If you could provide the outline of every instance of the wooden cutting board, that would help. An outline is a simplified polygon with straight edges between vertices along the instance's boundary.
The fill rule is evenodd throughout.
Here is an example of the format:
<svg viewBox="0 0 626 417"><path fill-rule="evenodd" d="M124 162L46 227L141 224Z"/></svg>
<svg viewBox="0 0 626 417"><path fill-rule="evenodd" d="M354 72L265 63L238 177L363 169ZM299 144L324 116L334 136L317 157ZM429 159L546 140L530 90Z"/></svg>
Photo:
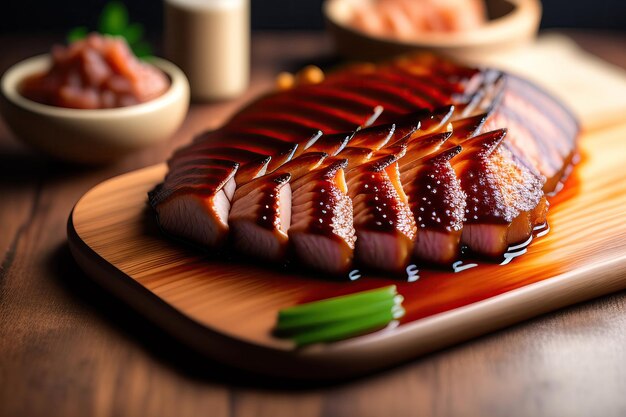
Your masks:
<svg viewBox="0 0 626 417"><path fill-rule="evenodd" d="M625 288L626 282L626 123L615 127L584 133L581 142L582 160L565 188L552 203L549 215L550 233L532 242L526 254L506 265L482 264L458 273L423 270L415 282L395 278L366 275L354 282L331 281L323 277L230 260L214 254L204 254L161 236L146 205L146 192L162 179L166 169L162 164L113 178L93 188L76 205L69 219L68 233L71 250L80 266L95 280L186 344L220 361L267 374L305 379L346 377L382 368L560 307ZM340 342L297 349L287 341L275 338L271 333L279 309L309 300L382 286L395 283L405 298L406 315L399 326Z"/></svg>

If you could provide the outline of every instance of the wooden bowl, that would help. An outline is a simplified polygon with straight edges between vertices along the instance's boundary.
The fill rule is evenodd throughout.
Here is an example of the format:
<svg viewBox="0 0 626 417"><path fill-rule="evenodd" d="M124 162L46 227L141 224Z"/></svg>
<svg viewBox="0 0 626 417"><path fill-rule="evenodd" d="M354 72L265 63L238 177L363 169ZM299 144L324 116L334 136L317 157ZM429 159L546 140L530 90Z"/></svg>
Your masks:
<svg viewBox="0 0 626 417"><path fill-rule="evenodd" d="M171 80L170 88L161 96L148 102L126 107L90 110L56 107L35 102L24 97L19 93L18 88L25 77L42 72L50 66L50 56L46 54L26 59L7 70L0 81L1 96L0 101L0 110L10 128L19 139L45 153L59 159L84 164L97 164L109 162L134 151L150 146L168 139L180 126L186 115L189 103L189 85L184 73L172 63L162 59L155 58L150 62L163 71Z"/></svg>
<svg viewBox="0 0 626 417"><path fill-rule="evenodd" d="M334 41L337 52L343 57L360 60L375 60L417 51L429 51L461 59L478 60L480 56L514 48L533 40L536 36L541 18L541 5L539 0L485 0L489 21L480 28L472 31L451 33L424 33L410 41L372 35L351 26L350 21L355 3L369 0L327 0L323 7L328 29Z"/></svg>

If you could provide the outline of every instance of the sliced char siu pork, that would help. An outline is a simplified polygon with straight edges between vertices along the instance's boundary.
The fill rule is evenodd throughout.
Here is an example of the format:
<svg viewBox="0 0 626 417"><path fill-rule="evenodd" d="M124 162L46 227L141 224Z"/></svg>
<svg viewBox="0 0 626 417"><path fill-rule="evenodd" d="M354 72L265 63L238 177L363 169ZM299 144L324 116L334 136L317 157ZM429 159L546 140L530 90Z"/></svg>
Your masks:
<svg viewBox="0 0 626 417"><path fill-rule="evenodd" d="M372 269L396 272L403 270L409 262L415 230L415 223L400 181L397 160L403 156L409 139L418 129L424 120L429 128L439 128L451 112L447 109L434 115L421 113L406 116L399 124L383 125L361 129L351 136L346 146L337 155L347 161L346 174L346 187L348 195L352 201L353 226L356 234L355 256L358 263ZM343 204L343 200L335 199L325 209L333 209L333 204ZM304 185L295 183L294 187ZM341 212L335 208L334 212Z"/></svg>
<svg viewBox="0 0 626 417"><path fill-rule="evenodd" d="M339 90L356 91L363 96L375 98L386 111L377 119L377 123L395 122L404 114L422 109L432 109L443 104L455 104L458 108L456 117L463 118L478 113L489 112L490 117L483 131L508 128L509 132L503 146L529 168L546 177L544 192L551 192L558 186L576 154L576 140L579 127L573 115L552 97L534 85L518 77L490 69L479 70L462 67L452 62L431 56L422 55L403 58L378 66L362 64L328 76L328 84ZM441 101L445 96L452 97L449 101ZM449 82L452 77L456 82Z"/></svg>
<svg viewBox="0 0 626 417"><path fill-rule="evenodd" d="M466 197L466 203L462 236L462 242L476 253L488 256L499 257L506 252L509 246L527 240L532 232L533 225L544 220L547 207L545 197L542 190L544 178L533 173L523 164L516 161L509 151L501 145L507 133L505 128L480 135L462 142L463 150L452 162Z"/></svg>
<svg viewBox="0 0 626 417"><path fill-rule="evenodd" d="M400 178L409 202L409 206L417 226L413 252L414 258L422 262L444 265L449 264L458 258L466 197L462 190L460 183L449 161L462 150L460 146L450 147L445 145L453 132L444 132L415 139L410 145L406 156L399 161Z"/></svg>
<svg viewBox="0 0 626 417"><path fill-rule="evenodd" d="M316 148L335 154L345 147L351 135L339 132L352 131L359 126L338 117L333 117L320 123L307 119L306 124L299 118L290 118L283 110L262 114L261 120L256 120L254 116L258 112L253 105L234 117L234 121L217 130L200 135L189 145L175 152L168 162L169 171L164 181L149 194L149 202L156 212L160 227L169 234L186 239L207 248L214 248L224 244L229 231L228 218L231 207L231 200L237 187L278 168L316 143ZM362 115L362 123L371 122L372 117L380 113L380 109L371 108ZM253 112L250 123L238 118ZM323 127L329 133L320 141L321 132L318 127Z"/></svg>
<svg viewBox="0 0 626 417"><path fill-rule="evenodd" d="M576 119L558 102L534 85L520 78L510 75L506 75L506 83L501 100L494 108L493 114L488 120L484 130L490 130L506 127L508 131L504 146L523 161L529 161L528 167L537 171L546 178L543 190L547 193L555 191L564 178L576 155L576 140L579 129Z"/></svg>
<svg viewBox="0 0 626 417"><path fill-rule="evenodd" d="M405 171L404 176L409 178L406 183L405 188L410 195L417 198L411 201L411 208L416 220L417 230L413 254L415 259L428 264L449 265L459 258L460 250L461 235L463 227L464 211L466 205L466 197L450 163L450 160L461 152L461 146L455 146L424 157L416 167Z"/></svg>
<svg viewBox="0 0 626 417"><path fill-rule="evenodd" d="M408 202L400 181L397 160L402 157L406 149L406 145L389 154L374 157L369 161L348 171L347 176L348 193L353 202L354 222L357 237L355 255L359 264L374 270L402 272L410 262L416 229L414 219L409 207Z"/></svg>
<svg viewBox="0 0 626 417"><path fill-rule="evenodd" d="M191 144L175 152L168 162L169 171L163 182L149 194L149 200L157 215L161 228L168 233L188 240L207 248L216 248L225 242L229 230L228 217L231 207L231 200L237 186L265 173L274 154L285 163L298 143L274 140L270 141L272 145L265 144L261 150L252 146L246 149L243 141L237 142L223 129L202 134ZM303 135L312 134L308 131L303 131Z"/></svg>
<svg viewBox="0 0 626 417"><path fill-rule="evenodd" d="M547 203L542 191L543 177L530 169L506 148L501 145L506 133L502 129L475 137L482 129L488 114L480 114L464 119L458 119L450 124L451 131L414 138L405 158L400 161L401 179L417 224L414 252L415 258L430 263L449 264L459 258L461 244L465 244L476 253L492 257L500 257L511 245L526 241L530 236L534 227L545 222Z"/></svg>
<svg viewBox="0 0 626 417"><path fill-rule="evenodd" d="M348 197L344 171L348 163L347 159L335 159L292 182L292 216L288 236L296 258L304 265L313 269L334 274L344 274L348 272L352 264L356 238L353 222L353 213L352 200Z"/></svg>
<svg viewBox="0 0 626 417"><path fill-rule="evenodd" d="M469 68L428 54L398 59L386 64L353 66L330 74L322 84L301 86L261 98L238 113L220 129L202 135L190 145L176 152L168 163L169 171L164 181L150 193L150 203L158 215L159 224L167 232L210 248L222 245L229 231L228 218L231 213L231 224L260 215L261 194L270 193L275 198L267 235L279 242L266 252L269 259L279 258L284 251L285 234L302 262L322 270L338 272L349 267L354 247L347 220L336 216L324 224L330 234L326 237L310 224L314 212L306 209L305 198L322 199L323 190L333 191L326 198L332 213L347 212L349 199L342 175L360 164L366 164L404 137L407 144L407 155L397 161L411 210L416 215L411 196L423 194L412 175L426 175L421 183L428 184L428 175L445 177L452 167L467 197L461 241L478 253L493 256L503 253L508 245L524 240L538 223L545 221L547 202L543 193L553 191L562 179L575 156L578 125L569 112L549 95L524 80L497 71ZM421 229L435 230L436 226L421 228L418 220L414 253L417 257L447 262L455 251L435 248L455 245L429 244ZM296 179L280 167L316 151L338 157L328 158L318 167ZM431 134L453 131L445 146L420 158L410 157L413 141ZM370 146L361 130L392 127L396 130L387 138L381 136ZM291 190L291 227L287 228L287 209L280 210L289 200ZM417 113L422 113L418 128L406 121ZM241 190L233 200L238 203L237 211L230 208L236 189ZM449 184L450 191L457 195L458 187ZM244 193L257 187L268 191ZM321 246L318 254L313 253L318 242ZM467 140L481 131L488 133ZM254 182L260 187L245 186ZM322 265L327 256L329 265Z"/></svg>
<svg viewBox="0 0 626 417"><path fill-rule="evenodd" d="M354 133L336 134L328 138L321 137L319 142L305 153L285 164L276 171L253 180L238 188L234 197L230 217L231 235L235 248L241 252L264 260L277 261L284 259L287 251L288 233L291 223L292 193L299 194L297 187L308 186L306 182L296 182L297 179L316 169L329 154L321 152L313 152L317 149L324 149L334 154L348 154L351 160L358 165L363 157L368 160L374 149L378 149L387 143L395 132L395 125L361 129ZM343 199L327 200L325 210L340 212L332 205L346 203ZM348 142L370 147L344 148ZM367 151L366 156L349 151ZM292 190L294 181L296 189Z"/></svg>
<svg viewBox="0 0 626 417"><path fill-rule="evenodd" d="M292 190L292 182L316 169L329 155L325 152L316 152L317 149L324 150L334 155L340 152L350 154L352 159L371 156L371 149L378 149L388 142L395 132L395 125L382 125L374 128L365 128L352 133L339 133L321 138L304 153L282 166L276 171L253 180L239 187L235 193L229 219L234 246L241 252L264 260L279 261L285 257L288 243L288 232L291 222L292 193L298 189ZM369 148L355 148L345 149L346 143L353 143L360 145L367 145ZM368 155L351 153L350 150L368 150ZM341 199L327 201L327 204L344 203ZM295 182L296 187L307 185L301 182ZM335 210L329 206L328 210Z"/></svg>
<svg viewBox="0 0 626 417"><path fill-rule="evenodd" d="M403 190L398 163L399 159L407 164L436 151L452 133L433 135L422 138L423 133L441 129L453 113L451 108L445 108L431 114L418 113L406 116L396 125L382 125L361 129L351 136L347 144L338 155L348 161L346 172L348 196L352 199L353 212L356 235L355 256L358 263L371 269L399 272L405 269L411 258L416 229L414 217L409 207L407 197ZM471 132L477 131L478 124L485 120L483 116L457 122L460 134L468 135L467 131L471 125ZM343 201L337 199L330 202L326 209L333 209L332 205ZM408 146L411 150L411 154L403 157ZM454 177L454 172L448 163L450 173ZM302 186L302 183L294 183L292 187ZM442 164L448 160L441 155ZM292 188L295 203L295 192L296 188ZM455 250L459 247L457 238ZM417 127L424 126L423 130Z"/></svg>
<svg viewBox="0 0 626 417"><path fill-rule="evenodd" d="M236 190L233 200L229 218L231 237L234 247L240 252L262 260L278 262L284 259L286 255L288 242L288 231L291 225L292 194L290 181L294 181L320 166L327 157L327 153L307 153L287 163L277 171L251 181Z"/></svg>
<svg viewBox="0 0 626 417"><path fill-rule="evenodd" d="M193 241L209 248L221 245L228 231L227 214L230 210L230 198L233 190L221 190L227 183L232 189L275 169L283 163L304 152L318 140L321 131L325 133L323 142L333 139L337 145L334 154L343 148L346 138L336 137L336 133L352 131L359 126L365 126L373 123L382 110L379 96L375 95L371 97L348 89L342 90L324 83L319 85L304 86L288 91L269 95L258 100L242 110L220 129L201 135L191 144L175 153L170 160L170 171L166 177L176 178L176 182L168 178L150 194L150 203L158 215L160 225L166 232ZM447 75L437 76L436 82L441 84L441 90L429 108L450 104L453 100L453 96L464 90L462 84L468 80L448 71ZM388 109L403 114L409 113L418 103L414 102L409 106L396 106L387 100ZM206 177L184 175L184 171L201 167L208 170ZM189 225L186 219L195 217L199 213L208 218ZM236 177L222 168L222 164L234 167ZM212 161L220 161L217 168L211 172ZM385 97L390 98L389 94L383 92ZM420 87L426 83L419 81ZM304 102L313 103L314 107Z"/></svg>
<svg viewBox="0 0 626 417"><path fill-rule="evenodd" d="M167 233L177 237L181 237L203 247L215 247L222 244L228 233L228 216L230 209L230 201L234 194L236 187L234 176L239 164L232 161L206 158L202 159L192 160L188 163L183 163L173 160L175 168L171 168L163 183L156 187L149 195L150 202L156 213L160 227Z"/></svg>
<svg viewBox="0 0 626 417"><path fill-rule="evenodd" d="M463 150L457 144L477 134L487 118L486 113L474 116L458 119L446 126L446 131L439 133L432 133L421 136L416 134L409 143L406 154L399 162L402 184L409 200L409 204L417 225L413 255L416 261L444 266L449 265L459 258L461 246L461 238L466 200L466 196L462 189L460 181L449 161Z"/></svg>

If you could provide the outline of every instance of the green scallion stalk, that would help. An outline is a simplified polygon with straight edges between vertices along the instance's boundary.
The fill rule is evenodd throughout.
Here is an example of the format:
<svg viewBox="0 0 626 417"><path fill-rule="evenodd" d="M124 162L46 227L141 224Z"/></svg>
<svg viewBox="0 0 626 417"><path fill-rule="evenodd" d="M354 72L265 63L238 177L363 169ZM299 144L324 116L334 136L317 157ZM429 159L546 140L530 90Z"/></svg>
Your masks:
<svg viewBox="0 0 626 417"><path fill-rule="evenodd" d="M395 295L381 301L366 303L350 308L339 309L335 308L320 311L316 313L280 316L276 328L276 332L280 334L285 334L290 332L302 330L308 327L320 326L336 322L345 321L359 318L386 311L390 311L393 307L401 304L403 300L402 295Z"/></svg>
<svg viewBox="0 0 626 417"><path fill-rule="evenodd" d="M403 297L397 293L397 289L395 285L309 303L288 308L279 312L277 325L275 330L278 337L287 337L293 340L298 347L315 343L337 341L382 328L394 320L403 316L405 312L401 305Z"/></svg>
<svg viewBox="0 0 626 417"><path fill-rule="evenodd" d="M280 311L278 317L279 321L284 320L287 318L300 317L316 314L335 312L357 308L361 306L391 299L397 295L397 289L395 285L385 287L376 289L327 299L287 308Z"/></svg>
<svg viewBox="0 0 626 417"><path fill-rule="evenodd" d="M395 306L394 308L357 318L324 325L295 334L291 337L298 347L316 343L336 341L359 335L374 330L381 329L392 321L398 319L404 315L405 311L401 306Z"/></svg>

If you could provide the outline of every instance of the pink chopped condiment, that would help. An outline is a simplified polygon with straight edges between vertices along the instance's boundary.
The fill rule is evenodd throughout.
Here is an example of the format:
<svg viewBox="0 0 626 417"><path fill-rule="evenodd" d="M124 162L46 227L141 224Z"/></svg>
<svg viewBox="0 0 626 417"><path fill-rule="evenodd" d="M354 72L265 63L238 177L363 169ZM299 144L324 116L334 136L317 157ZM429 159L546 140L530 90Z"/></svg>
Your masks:
<svg viewBox="0 0 626 417"><path fill-rule="evenodd" d="M48 71L29 77L23 81L20 91L23 96L37 102L54 106L83 109L96 109L122 107L147 102L162 95L169 87L170 81L164 73L155 67L139 60L131 51L123 38L104 36L97 34L90 34L86 39L77 41L67 46L54 46L51 53L52 65Z"/></svg>

